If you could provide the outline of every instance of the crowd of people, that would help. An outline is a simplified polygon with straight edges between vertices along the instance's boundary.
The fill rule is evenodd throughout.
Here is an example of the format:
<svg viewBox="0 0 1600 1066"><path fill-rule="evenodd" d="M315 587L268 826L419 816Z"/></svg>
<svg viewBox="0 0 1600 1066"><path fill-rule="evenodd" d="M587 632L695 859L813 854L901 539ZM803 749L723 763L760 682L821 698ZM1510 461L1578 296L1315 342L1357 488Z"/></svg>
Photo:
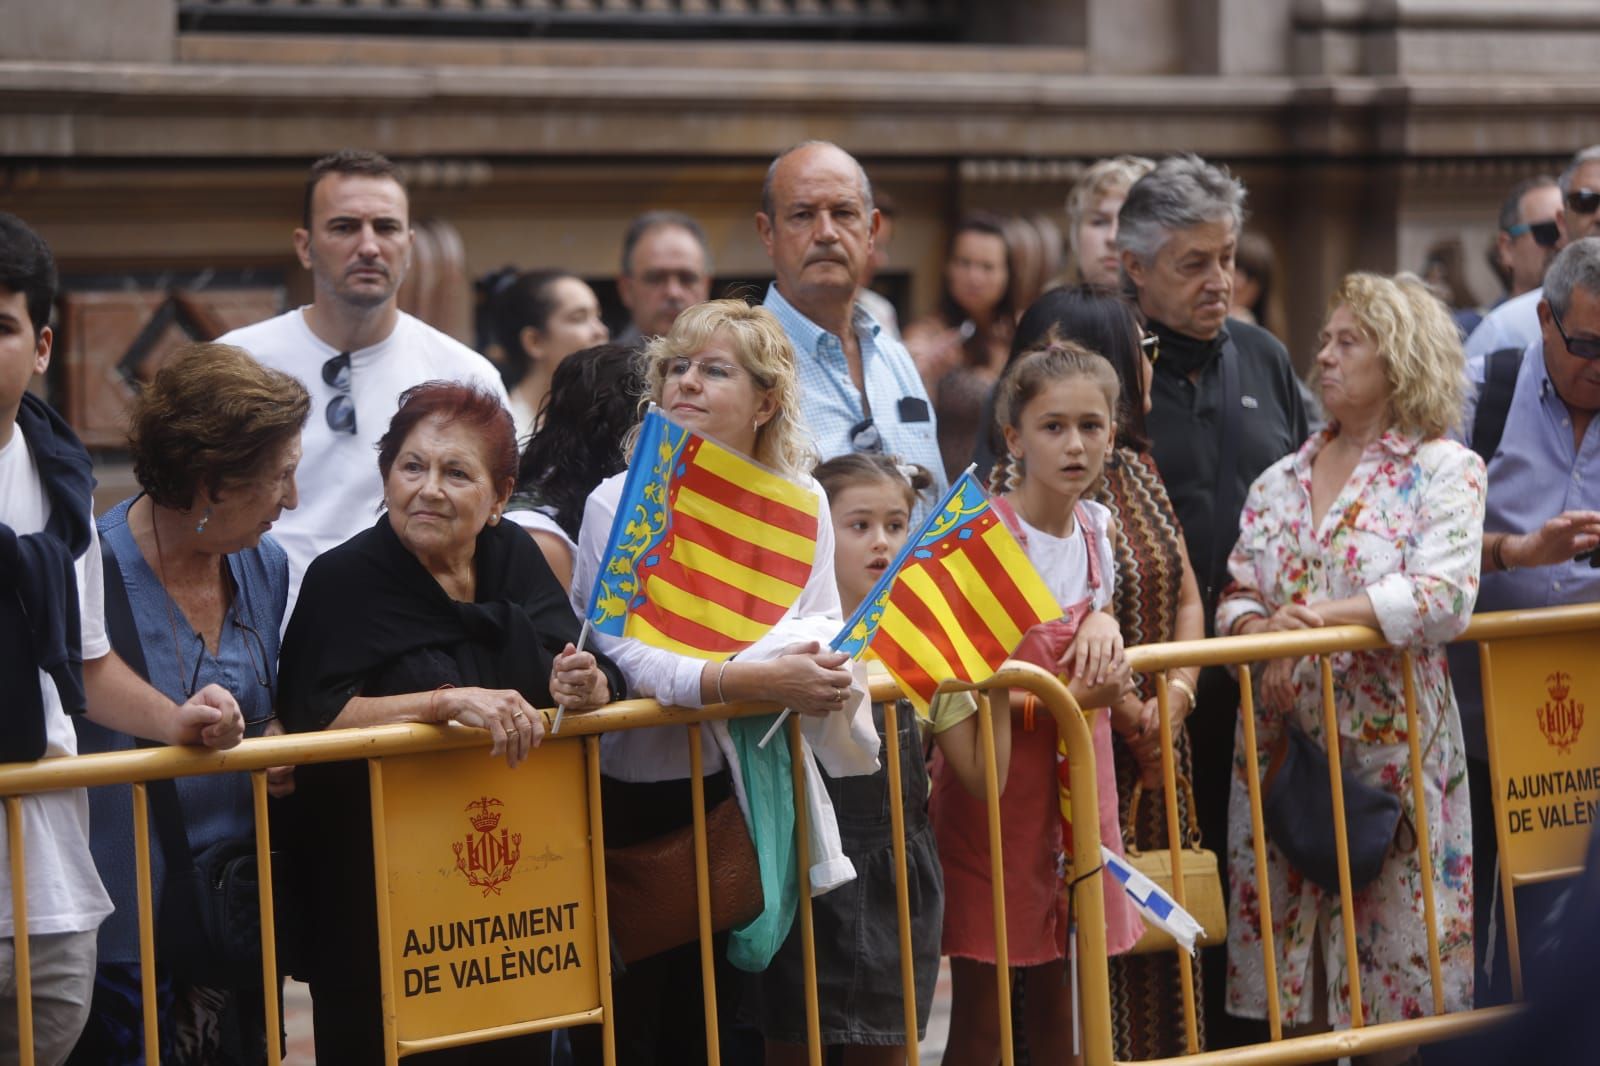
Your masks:
<svg viewBox="0 0 1600 1066"><path fill-rule="evenodd" d="M899 1062L924 1031L941 954L952 961L951 1064L996 1063L1001 1029L976 700L941 696L927 720L868 700L862 671L827 644L954 478L974 462L1061 614L1027 633L1013 656L1062 674L1090 717L1107 845L1166 846L1162 784L1157 678L1129 673L1128 645L1357 623L1381 631L1389 648L1335 657L1337 738L1324 735L1321 676L1314 658L1260 665L1248 753L1237 678L1220 669L1167 672L1181 817L1222 858L1228 937L1192 967L1205 1046L1257 1040L1269 1001L1246 776L1296 744L1338 749L1344 766L1428 828L1429 864L1397 833L1352 900L1366 1022L1425 1015L1431 996L1420 879L1432 871L1446 1009L1493 1000L1502 970L1487 971L1495 843L1476 664L1444 653L1474 611L1600 599L1600 504L1591 421L1600 404L1600 146L1579 151L1561 177L1519 183L1499 218L1505 265L1520 289L1464 339L1447 306L1416 276L1352 273L1332 293L1307 382L1273 333L1271 247L1244 230L1246 189L1224 168L1193 156L1106 159L1089 167L1068 198L1069 277L1021 307L1004 224L975 214L952 229L939 306L900 333L868 288L883 220L863 165L835 144L805 141L772 160L754 221L775 277L759 304L711 298L711 249L695 219L669 211L642 214L623 239L619 292L632 320L612 341L589 285L561 268L502 275L484 288L497 363L398 308L413 236L402 172L380 154L345 149L312 166L293 247L314 283L311 303L177 353L135 399L129 443L140 492L95 518L88 453L29 385L51 360L55 268L47 245L20 219L0 213L0 582L0 666L19 700L0 743L13 761L168 743L228 748L244 737L415 721L481 727L513 767L544 739L543 707L579 712L632 696L686 709L767 698L799 712L825 799L791 814L825 824L812 870L822 1038L852 1064ZM815 561L793 606L746 652L717 662L598 632L584 651L579 636L646 404L813 493L820 517ZM128 786L25 796L36 1062L142 1062L142 1000ZM274 837L318 882L288 885L286 968L310 984L319 1060L380 1062L382 1033L367 783L357 763L273 769ZM1055 726L1022 692L994 703L1010 952L1030 1061L1071 1061L1075 1028ZM1351 981L1338 895L1271 838L1264 853L1281 1014L1291 1033L1349 1025ZM724 1061L804 1061L800 934L781 922L770 944L723 929L714 943ZM162 937L156 959L164 1061L263 1063L262 988L188 965ZM612 977L618 1062L704 1059L700 951L693 943L627 962ZM649 841L692 823L689 756L681 729L609 733L600 758L607 845ZM1106 927L1119 1058L1183 1053L1180 957L1133 953L1143 921L1108 879ZM155 914L168 876L254 838L248 783L228 776L185 779L153 803ZM593 1027L424 1055L439 1062L602 1061ZM917 1025L909 1032L902 1005L889 808L904 814ZM746 748L720 723L702 734L705 802L753 811L737 779ZM0 1062L17 1047L8 863L0 866ZM1400 652L1414 655L1426 810L1413 810ZM885 732L897 719L900 795L890 794ZM1409 1046L1364 1057L1367 1066L1414 1061Z"/></svg>

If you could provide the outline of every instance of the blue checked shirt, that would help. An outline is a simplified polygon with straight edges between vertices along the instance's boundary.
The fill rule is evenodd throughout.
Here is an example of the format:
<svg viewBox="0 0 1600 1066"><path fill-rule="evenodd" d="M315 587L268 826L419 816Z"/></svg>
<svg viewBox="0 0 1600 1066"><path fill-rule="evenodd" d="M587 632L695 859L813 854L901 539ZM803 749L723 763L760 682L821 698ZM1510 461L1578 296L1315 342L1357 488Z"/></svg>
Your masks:
<svg viewBox="0 0 1600 1066"><path fill-rule="evenodd" d="M882 330L878 323L857 303L852 312L852 324L860 347L866 396L885 453L924 467L934 476L934 489L922 497L912 518L913 529L948 488L937 442L934 417L923 382L906 348ZM795 309L779 292L775 284L770 285L763 303L778 319L795 348L803 419L823 460L851 452L851 430L866 418L861 396L851 379L841 341Z"/></svg>
<svg viewBox="0 0 1600 1066"><path fill-rule="evenodd" d="M1500 444L1488 463L1488 494L1484 533L1524 533L1536 530L1547 520L1568 510L1600 510L1600 421L1589 424L1579 446L1574 445L1570 414L1547 375L1542 338L1529 345L1523 355ZM1600 572L1585 561L1483 574L1475 609L1479 612L1535 608L1600 601ZM1473 646L1451 645L1452 673L1469 754L1485 759L1480 678ZM1470 395L1464 412L1463 433L1470 437L1479 393L1486 377L1486 361L1481 357L1469 360Z"/></svg>

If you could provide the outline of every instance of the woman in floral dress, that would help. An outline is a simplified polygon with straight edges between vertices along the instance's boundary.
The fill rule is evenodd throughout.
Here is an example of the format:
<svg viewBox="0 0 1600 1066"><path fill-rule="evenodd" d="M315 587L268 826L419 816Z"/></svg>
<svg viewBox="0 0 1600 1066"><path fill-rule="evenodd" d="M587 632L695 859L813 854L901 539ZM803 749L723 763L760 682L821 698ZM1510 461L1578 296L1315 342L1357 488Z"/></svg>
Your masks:
<svg viewBox="0 0 1600 1066"><path fill-rule="evenodd" d="M1338 287L1321 338L1314 378L1330 418L1328 427L1261 475L1249 492L1229 567L1234 582L1217 609L1217 632L1237 634L1355 623L1380 629L1391 648L1332 656L1342 766L1365 782L1396 793L1415 825L1400 651L1413 650L1445 1010L1472 1007L1472 855L1465 754L1442 645L1464 629L1476 598L1485 496L1485 466L1474 453L1444 436L1458 420L1465 383L1462 349L1447 312L1416 278L1352 274ZM1350 983L1339 899L1293 869L1269 839L1266 853L1280 1002L1286 1027L1348 1027ZM1364 1018L1370 1024L1431 1013L1421 862L1417 850L1392 846L1376 879L1353 895ZM1229 842L1230 903L1228 1011L1262 1019L1267 1003L1242 727L1236 734ZM1260 670L1255 711L1260 766L1290 721L1325 747L1319 661L1310 657L1272 662ZM1368 1057L1367 1064L1409 1062L1414 1047Z"/></svg>

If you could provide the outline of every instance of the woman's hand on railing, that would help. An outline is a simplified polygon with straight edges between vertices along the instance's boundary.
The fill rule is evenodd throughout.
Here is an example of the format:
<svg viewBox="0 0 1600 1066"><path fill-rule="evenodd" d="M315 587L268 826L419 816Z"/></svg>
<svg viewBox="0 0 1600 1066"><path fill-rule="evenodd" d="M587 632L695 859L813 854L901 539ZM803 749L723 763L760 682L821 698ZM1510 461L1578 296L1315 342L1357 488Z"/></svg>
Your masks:
<svg viewBox="0 0 1600 1066"><path fill-rule="evenodd" d="M853 676L846 667L850 657L813 641L792 646L777 658L761 663L728 663L726 696L731 700L736 698L770 700L803 714L821 715L842 710L847 706Z"/></svg>
<svg viewBox="0 0 1600 1066"><path fill-rule="evenodd" d="M292 764L267 768L267 791L272 798L282 798L292 794L295 789L294 772L295 768ZM275 718L264 727L262 735L270 737L284 735L286 731L280 719Z"/></svg>
<svg viewBox="0 0 1600 1066"><path fill-rule="evenodd" d="M591 652L577 650L570 641L553 662L549 688L551 696L565 709L571 711L591 710L603 706L611 700L608 680Z"/></svg>
<svg viewBox="0 0 1600 1066"><path fill-rule="evenodd" d="M430 699L430 720L439 723L451 721L488 730L493 740L491 755L505 755L509 765L514 768L524 760L531 749L538 746L544 735L543 717L516 691L467 687L438 689Z"/></svg>

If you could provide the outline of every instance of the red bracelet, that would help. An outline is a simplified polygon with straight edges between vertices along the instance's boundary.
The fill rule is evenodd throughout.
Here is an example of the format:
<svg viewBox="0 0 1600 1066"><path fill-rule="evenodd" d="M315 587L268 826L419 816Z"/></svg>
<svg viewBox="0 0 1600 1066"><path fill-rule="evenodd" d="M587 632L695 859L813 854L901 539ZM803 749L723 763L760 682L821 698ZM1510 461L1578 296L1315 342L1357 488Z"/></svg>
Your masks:
<svg viewBox="0 0 1600 1066"><path fill-rule="evenodd" d="M430 720L436 723L439 721L436 710L436 704L439 693L445 690L454 688L454 684L446 683L437 687L433 692L430 698L429 705L429 714Z"/></svg>
<svg viewBox="0 0 1600 1066"><path fill-rule="evenodd" d="M1023 705L1023 729L1030 732L1034 730L1035 713L1039 702L1037 696L1030 691L1025 697Z"/></svg>

